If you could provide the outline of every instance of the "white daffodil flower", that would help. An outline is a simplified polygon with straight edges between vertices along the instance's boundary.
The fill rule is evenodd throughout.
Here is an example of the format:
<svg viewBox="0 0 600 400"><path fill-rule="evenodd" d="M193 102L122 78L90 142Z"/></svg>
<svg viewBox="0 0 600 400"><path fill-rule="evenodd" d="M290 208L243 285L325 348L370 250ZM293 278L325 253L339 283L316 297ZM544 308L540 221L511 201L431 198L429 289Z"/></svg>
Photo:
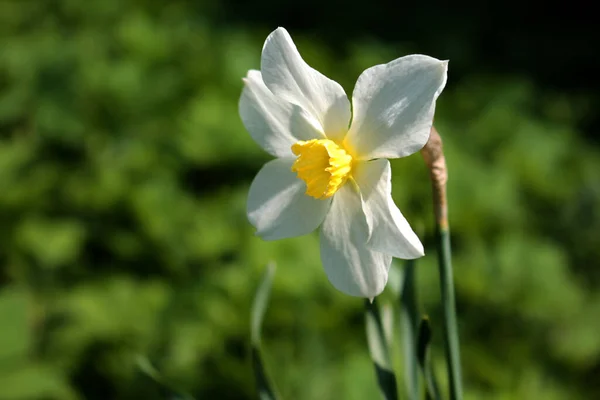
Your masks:
<svg viewBox="0 0 600 400"><path fill-rule="evenodd" d="M340 85L309 66L301 57L287 31L279 27L267 37L262 51L261 71L250 70L244 80L245 86L238 105L241 119L253 139L265 150L277 158L264 165L251 184L247 207L248 218L264 240L275 240L304 235L321 226L320 237L321 259L330 282L339 290L349 295L372 298L382 292L386 284L392 257L414 259L424 255L423 245L391 198L391 170L388 158L404 157L419 151L426 143L430 135L436 100L446 83L447 63L424 55L412 55L366 69L358 79L352 95L352 110L346 94Z"/></svg>

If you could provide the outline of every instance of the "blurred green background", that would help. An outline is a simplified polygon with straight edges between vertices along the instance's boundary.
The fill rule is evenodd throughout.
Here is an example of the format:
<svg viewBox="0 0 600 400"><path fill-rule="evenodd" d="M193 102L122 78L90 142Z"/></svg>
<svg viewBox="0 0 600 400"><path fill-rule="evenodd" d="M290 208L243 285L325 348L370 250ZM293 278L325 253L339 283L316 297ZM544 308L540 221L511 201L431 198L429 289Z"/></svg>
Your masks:
<svg viewBox="0 0 600 400"><path fill-rule="evenodd" d="M436 124L445 142L450 173L449 200L466 394L466 399L600 399L600 143L594 135L599 126L599 61L596 45L591 43L592 15L572 3L556 11L548 6L542 19L537 8L515 0L496 4L464 3L449 7L443 3L357 2L339 6L312 0L296 4L242 1L0 0L0 399L159 399L168 397L138 368L138 360L147 358L170 384L201 399L255 399L249 352L249 316L251 300L267 261L276 260L278 267L263 337L267 360L278 388L286 399L377 399L376 383L365 340L362 300L341 295L328 282L320 264L317 234L267 244L255 236L244 212L248 186L261 165L269 159L244 130L236 110L244 76L249 68L258 68L263 40L276 26L286 26L307 62L338 82L350 93L361 70L406 54L422 53L450 61L449 82L438 102ZM419 155L394 161L394 199L425 242L427 255L418 262L419 294L423 311L431 315L434 332L433 354L439 377L444 377L439 298L428 175ZM401 354L396 363L401 378Z"/></svg>

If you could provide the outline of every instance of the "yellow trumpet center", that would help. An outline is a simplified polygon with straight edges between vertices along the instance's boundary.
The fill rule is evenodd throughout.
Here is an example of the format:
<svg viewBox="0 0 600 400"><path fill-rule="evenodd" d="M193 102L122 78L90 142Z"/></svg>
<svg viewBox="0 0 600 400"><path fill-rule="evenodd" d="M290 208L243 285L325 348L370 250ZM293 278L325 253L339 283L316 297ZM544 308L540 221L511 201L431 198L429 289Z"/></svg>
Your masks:
<svg viewBox="0 0 600 400"><path fill-rule="evenodd" d="M306 194L312 197L319 199L331 197L346 181L350 174L352 167L352 156L348 154L345 150L333 141L326 139L314 139L307 141L300 141L294 144L291 148L293 153L298 156L292 167L292 171L297 173L298 178L302 179L306 183L307 189Z"/></svg>

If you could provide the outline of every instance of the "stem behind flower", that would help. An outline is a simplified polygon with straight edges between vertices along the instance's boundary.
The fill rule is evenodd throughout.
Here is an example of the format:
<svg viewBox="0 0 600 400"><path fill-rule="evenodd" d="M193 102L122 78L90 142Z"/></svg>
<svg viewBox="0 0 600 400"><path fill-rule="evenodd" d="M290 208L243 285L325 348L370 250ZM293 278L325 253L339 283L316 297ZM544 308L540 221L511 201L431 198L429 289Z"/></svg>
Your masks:
<svg viewBox="0 0 600 400"><path fill-rule="evenodd" d="M462 400L462 379L458 330L456 318L456 310L451 256L450 235L447 214L447 202L446 193L447 171L442 145L442 141L436 129L432 127L430 139L421 152L424 159L430 170L433 192L434 209L436 220L436 236L443 314L445 347L451 400Z"/></svg>

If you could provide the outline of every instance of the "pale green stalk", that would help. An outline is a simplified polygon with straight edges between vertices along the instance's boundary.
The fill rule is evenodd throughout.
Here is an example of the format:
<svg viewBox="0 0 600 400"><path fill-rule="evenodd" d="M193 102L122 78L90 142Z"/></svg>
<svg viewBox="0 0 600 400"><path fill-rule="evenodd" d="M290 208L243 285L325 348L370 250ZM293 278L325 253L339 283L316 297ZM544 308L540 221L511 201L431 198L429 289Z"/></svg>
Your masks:
<svg viewBox="0 0 600 400"><path fill-rule="evenodd" d="M266 371L261 350L261 340L262 324L267 307L272 285L273 278L275 273L275 263L270 263L267 267L260 284L256 292L251 311L251 356L258 396L260 400L275 400L279 397L270 380Z"/></svg>

